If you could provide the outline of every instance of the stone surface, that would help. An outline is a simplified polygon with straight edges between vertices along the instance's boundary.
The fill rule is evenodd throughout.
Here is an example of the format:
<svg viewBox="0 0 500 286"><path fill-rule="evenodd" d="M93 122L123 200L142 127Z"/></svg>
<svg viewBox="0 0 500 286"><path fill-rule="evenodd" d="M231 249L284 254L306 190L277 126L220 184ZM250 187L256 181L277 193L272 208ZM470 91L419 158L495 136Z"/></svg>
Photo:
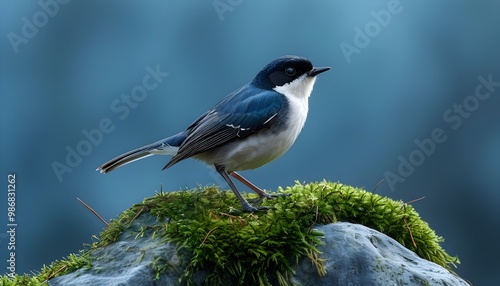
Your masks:
<svg viewBox="0 0 500 286"><path fill-rule="evenodd" d="M377 231L358 224L344 223L335 223L317 227L316 229L325 234L324 243L317 248L323 253L321 257L327 260L325 266L327 273L324 277L319 277L315 268L308 259L303 259L299 264L293 281L300 285L348 285L352 286L363 285L382 285L386 286L395 285L470 285L463 280L437 264L421 258L391 238Z"/></svg>
<svg viewBox="0 0 500 286"><path fill-rule="evenodd" d="M299 262L293 281L296 285L385 285L468 285L465 281L438 265L421 258L384 234L361 225L346 223L336 223L317 227L325 235L324 240L325 244L318 247L322 253L321 257L325 260L326 276L320 277L309 259L305 258ZM93 255L92 268L88 269L84 268L69 274L49 280L49 285L53 286L92 285L118 285L122 286L155 285L179 285L179 277L187 263L186 253L181 255L177 252L175 245L170 243L164 244L147 233L143 236L136 236L141 226L157 224L156 219L142 214L120 237L120 241L95 251ZM203 272L195 273L192 281L200 286L207 274ZM160 277L155 277L154 267L162 267L166 269Z"/></svg>
<svg viewBox="0 0 500 286"><path fill-rule="evenodd" d="M104 285L109 286L118 285L122 286L133 285L140 286L145 285L177 285L179 276L187 264L177 252L175 244L171 243L164 244L159 240L154 238L148 233L142 237L137 235L141 226L156 225L156 218L145 215L141 215L134 222L130 228L126 229L120 237L120 240L108 246L99 249L93 252L92 269L83 268L69 274L55 278L49 281L49 286L63 286ZM168 265L165 272L157 280L153 269L154 265L161 266Z"/></svg>

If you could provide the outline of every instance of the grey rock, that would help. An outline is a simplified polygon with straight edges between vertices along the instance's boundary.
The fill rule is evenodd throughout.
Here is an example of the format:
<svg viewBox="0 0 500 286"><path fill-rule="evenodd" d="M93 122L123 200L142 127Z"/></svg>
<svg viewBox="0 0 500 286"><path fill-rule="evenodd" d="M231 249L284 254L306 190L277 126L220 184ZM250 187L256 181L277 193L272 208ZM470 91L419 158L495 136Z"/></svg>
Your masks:
<svg viewBox="0 0 500 286"><path fill-rule="evenodd" d="M177 251L174 243L165 243L158 239L152 237L152 231L146 231L143 236L138 235L141 226L147 226L158 225L156 218L146 215L142 215L134 221L134 223L121 234L119 241L102 248L98 249L92 253L92 268L82 268L72 273L49 280L49 285L54 286L74 286L93 285L98 286L102 285L111 286L129 286L170 285L175 285L179 284L178 280L188 262ZM158 267L166 266L166 269L160 277L155 277L155 273L154 269L155 265Z"/></svg>
<svg viewBox="0 0 500 286"><path fill-rule="evenodd" d="M421 258L385 234L359 224L343 223L335 223L317 227L316 229L325 234L324 243L317 248L322 252L321 257L327 259L325 266L327 274L323 277L319 276L315 267L308 258L300 260L293 283L300 285L327 285L331 286L340 285L344 286L381 285L385 286L396 285L470 285L465 281L446 269L432 262Z"/></svg>
<svg viewBox="0 0 500 286"><path fill-rule="evenodd" d="M340 285L344 286L369 285L468 285L465 281L438 265L421 258L386 235L361 225L346 223L336 223L316 227L325 234L324 243L317 248L323 253L321 257L327 260L325 266L327 273L323 278L319 276L315 267L307 257L300 261L292 281L297 285ZM97 285L116 286L161 285L179 285L179 278L187 264L189 258L187 253L178 253L174 244L170 243L165 244L152 236L152 231L140 236L136 235L142 226L158 225L157 219L146 215L141 215L120 237L119 241L93 252L92 267L80 269L72 273L49 280L50 286ZM192 276L192 282L200 286L208 273L201 271ZM165 267L165 271L157 278L153 267Z"/></svg>

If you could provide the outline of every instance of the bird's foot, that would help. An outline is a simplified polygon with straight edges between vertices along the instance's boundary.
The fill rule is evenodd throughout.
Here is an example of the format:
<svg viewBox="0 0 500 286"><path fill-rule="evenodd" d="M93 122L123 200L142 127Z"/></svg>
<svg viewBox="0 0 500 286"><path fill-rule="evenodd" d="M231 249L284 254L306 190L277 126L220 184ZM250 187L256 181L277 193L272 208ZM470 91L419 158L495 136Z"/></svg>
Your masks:
<svg viewBox="0 0 500 286"><path fill-rule="evenodd" d="M264 198L269 199L275 199L279 197L284 197L289 196L292 194L287 194L279 193L271 194L264 192L262 192L258 199L252 200L251 201L253 205L257 205L261 203L262 202Z"/></svg>
<svg viewBox="0 0 500 286"><path fill-rule="evenodd" d="M274 208L267 206L258 206L258 204L260 204L264 198L270 199L274 199L280 197L290 196L290 194L284 194L280 193L274 194L270 194L263 192L261 196L257 199L249 201L253 204L251 204L245 200L246 201L242 203L242 210L232 210L232 213L236 213L247 212L254 213L256 212L269 210Z"/></svg>
<svg viewBox="0 0 500 286"><path fill-rule="evenodd" d="M253 206L247 202L242 204L242 210L233 210L232 213L236 213L238 214L244 212L248 212L253 213L261 211L263 211L271 209L271 207L261 206L263 207Z"/></svg>

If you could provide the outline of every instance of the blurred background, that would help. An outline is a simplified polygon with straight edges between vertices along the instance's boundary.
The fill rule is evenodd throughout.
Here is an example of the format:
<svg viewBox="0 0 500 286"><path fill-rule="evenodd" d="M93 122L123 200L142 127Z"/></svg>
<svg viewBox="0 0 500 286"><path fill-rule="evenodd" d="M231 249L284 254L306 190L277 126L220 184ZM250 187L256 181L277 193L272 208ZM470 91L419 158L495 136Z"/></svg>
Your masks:
<svg viewBox="0 0 500 286"><path fill-rule="evenodd" d="M462 261L456 272L476 285L495 285L499 266L497 240L500 235L500 178L500 36L500 1L486 1L324 1L82 1L0 1L0 102L2 201L1 207L0 262L2 273L6 273L7 245L7 175L16 174L16 260L18 273L28 273L80 249L102 230L103 224L77 201L77 197L88 203L106 220L116 218L122 211L163 189L169 191L214 184L228 188L213 170L195 160L186 160L165 171L160 170L170 158L157 156L126 166L105 176L95 172L96 167L115 156L180 131L224 96L249 81L270 60L287 53L307 57L317 66L331 66L332 70L319 76L309 103L309 116L304 129L293 147L281 158L257 170L242 172L246 177L263 188L274 191L280 186L326 179L372 190L380 180L387 179L375 190L379 194L406 202L426 196L412 205L438 234L446 238L443 247Z"/></svg>

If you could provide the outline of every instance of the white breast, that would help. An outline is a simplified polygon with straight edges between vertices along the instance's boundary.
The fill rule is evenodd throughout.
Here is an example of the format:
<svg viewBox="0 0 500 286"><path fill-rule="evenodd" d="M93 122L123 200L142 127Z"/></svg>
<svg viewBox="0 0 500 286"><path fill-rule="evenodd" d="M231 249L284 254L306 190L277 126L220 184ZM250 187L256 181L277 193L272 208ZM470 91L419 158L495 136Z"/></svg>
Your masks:
<svg viewBox="0 0 500 286"><path fill-rule="evenodd" d="M304 126L307 117L308 109L308 98L311 94L315 79L304 75L292 82L283 86L277 87L274 90L286 96L289 104L289 111L287 121L284 125L286 128L278 133L271 131L262 132L248 137L243 140L228 144L209 154L199 154L197 157L209 164L224 164L227 171L237 171L257 168L274 160L284 154L293 144Z"/></svg>

